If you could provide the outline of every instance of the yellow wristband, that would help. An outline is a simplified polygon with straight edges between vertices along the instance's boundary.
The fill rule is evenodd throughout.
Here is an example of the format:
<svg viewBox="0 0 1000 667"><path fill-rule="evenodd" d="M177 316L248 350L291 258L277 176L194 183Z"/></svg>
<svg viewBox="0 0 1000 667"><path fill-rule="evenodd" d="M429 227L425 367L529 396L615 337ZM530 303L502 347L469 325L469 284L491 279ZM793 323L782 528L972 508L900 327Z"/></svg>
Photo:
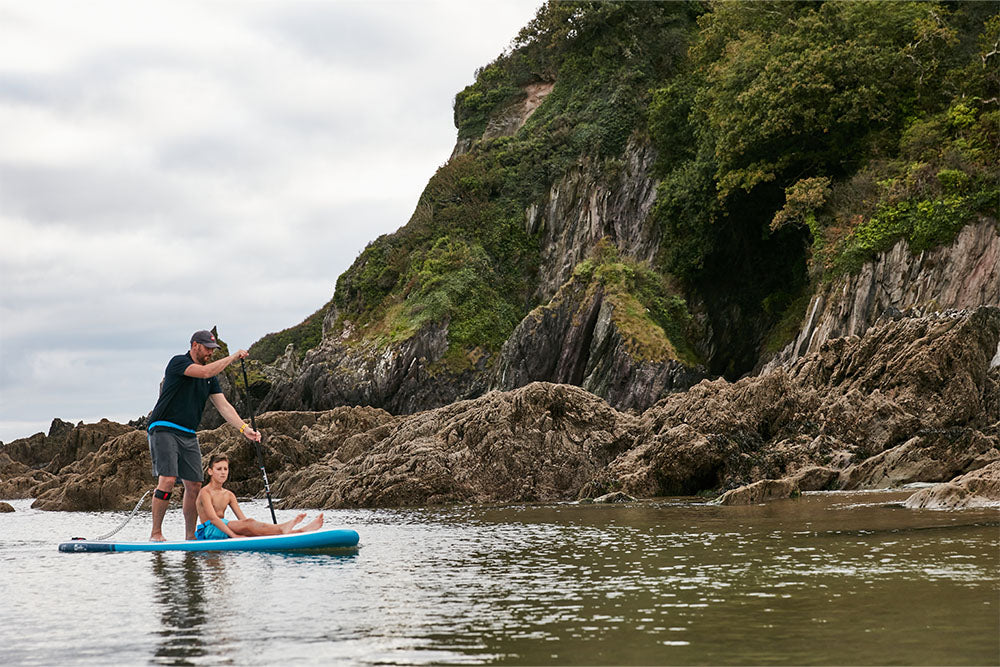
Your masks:
<svg viewBox="0 0 1000 667"><path fill-rule="evenodd" d="M248 424L244 423L241 427L240 429L240 433L242 434L248 426Z"/></svg>

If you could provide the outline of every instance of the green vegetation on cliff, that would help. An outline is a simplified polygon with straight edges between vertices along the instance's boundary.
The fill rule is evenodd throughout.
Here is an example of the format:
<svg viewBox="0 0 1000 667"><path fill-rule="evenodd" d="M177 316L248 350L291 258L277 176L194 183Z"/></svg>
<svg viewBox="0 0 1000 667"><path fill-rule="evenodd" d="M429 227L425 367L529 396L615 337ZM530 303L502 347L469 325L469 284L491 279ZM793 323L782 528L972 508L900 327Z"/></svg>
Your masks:
<svg viewBox="0 0 1000 667"><path fill-rule="evenodd" d="M545 101L517 134L476 142L469 151L450 160L430 180L409 223L394 234L381 237L368 246L349 271L339 278L334 299L340 316L359 325L361 333L387 342L406 338L429 324L446 322L452 349L497 351L521 319L531 310L539 252L537 238L525 232L525 210L584 155L610 162L620 157L631 134L643 126L650 87L670 74L682 60L694 15L691 4L594 3L548 3L514 41L515 48L478 72L476 82L456 96L455 115L460 140L481 137L489 121L523 98L525 85L547 81L555 84Z"/></svg>
<svg viewBox="0 0 1000 667"><path fill-rule="evenodd" d="M738 349L726 346L718 370L738 374L747 368L771 326L770 346L793 328L811 283L850 270L904 238L915 252L949 242L962 226L982 215L997 217L1000 120L1000 5L994 2L548 2L502 55L478 71L475 83L456 95L454 113L462 152L433 175L407 225L372 242L338 281L333 301L339 317L354 324L355 335L387 342L403 340L428 325L447 323L452 360L475 350L495 351L536 303L538 238L526 230L525 215L569 169L588 161L613 174L631 141L656 148L658 188L650 221L661 243L653 267L591 260L577 271L606 280L627 268L628 276L610 281L644 310L630 323L641 354L650 354L662 334L682 359L694 359L681 326L689 310L681 293L703 305L712 317L762 322ZM551 92L517 132L503 136L487 133L492 121L505 118L524 100L530 84L551 85ZM304 352L315 340L319 314L268 342L270 356L280 354L287 339Z"/></svg>

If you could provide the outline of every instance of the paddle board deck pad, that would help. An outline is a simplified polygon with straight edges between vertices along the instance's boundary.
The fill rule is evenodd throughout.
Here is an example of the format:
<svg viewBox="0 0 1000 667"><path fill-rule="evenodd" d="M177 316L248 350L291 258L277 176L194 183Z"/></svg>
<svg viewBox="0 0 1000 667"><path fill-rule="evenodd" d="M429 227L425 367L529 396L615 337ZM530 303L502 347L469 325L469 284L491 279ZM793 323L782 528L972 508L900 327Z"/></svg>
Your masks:
<svg viewBox="0 0 1000 667"><path fill-rule="evenodd" d="M156 542L152 541L130 542L76 540L59 544L59 551L72 553L85 552L164 551L283 551L307 549L327 549L356 547L359 541L359 535L356 531L348 529L323 529L315 531L258 537L247 537L213 540L193 540Z"/></svg>

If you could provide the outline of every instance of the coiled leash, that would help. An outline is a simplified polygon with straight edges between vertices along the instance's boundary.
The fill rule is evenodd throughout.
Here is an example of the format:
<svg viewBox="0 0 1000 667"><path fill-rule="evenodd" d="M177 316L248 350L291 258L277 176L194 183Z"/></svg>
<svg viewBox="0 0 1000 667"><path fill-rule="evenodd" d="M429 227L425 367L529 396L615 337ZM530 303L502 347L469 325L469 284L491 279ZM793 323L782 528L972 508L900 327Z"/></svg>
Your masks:
<svg viewBox="0 0 1000 667"><path fill-rule="evenodd" d="M124 522L112 531L104 535L94 538L94 541L103 541L115 535L129 523L147 497L154 489L150 489L141 498ZM71 540L75 541L82 540L86 541L88 538L78 537L72 537ZM158 489L157 497L164 493L169 498L169 492L159 492Z"/></svg>

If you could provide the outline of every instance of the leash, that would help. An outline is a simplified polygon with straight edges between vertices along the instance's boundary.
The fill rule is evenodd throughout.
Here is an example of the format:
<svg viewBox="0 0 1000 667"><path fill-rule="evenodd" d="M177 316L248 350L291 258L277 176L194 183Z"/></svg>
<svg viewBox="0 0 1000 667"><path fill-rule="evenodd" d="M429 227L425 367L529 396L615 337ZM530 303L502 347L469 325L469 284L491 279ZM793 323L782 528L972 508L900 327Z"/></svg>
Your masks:
<svg viewBox="0 0 1000 667"><path fill-rule="evenodd" d="M151 488L143 495L124 522L112 531L104 535L94 538L94 541L103 541L111 537L116 534L121 530L129 523L145 500L153 490ZM70 538L75 541L80 540L85 540L88 538L78 537Z"/></svg>

